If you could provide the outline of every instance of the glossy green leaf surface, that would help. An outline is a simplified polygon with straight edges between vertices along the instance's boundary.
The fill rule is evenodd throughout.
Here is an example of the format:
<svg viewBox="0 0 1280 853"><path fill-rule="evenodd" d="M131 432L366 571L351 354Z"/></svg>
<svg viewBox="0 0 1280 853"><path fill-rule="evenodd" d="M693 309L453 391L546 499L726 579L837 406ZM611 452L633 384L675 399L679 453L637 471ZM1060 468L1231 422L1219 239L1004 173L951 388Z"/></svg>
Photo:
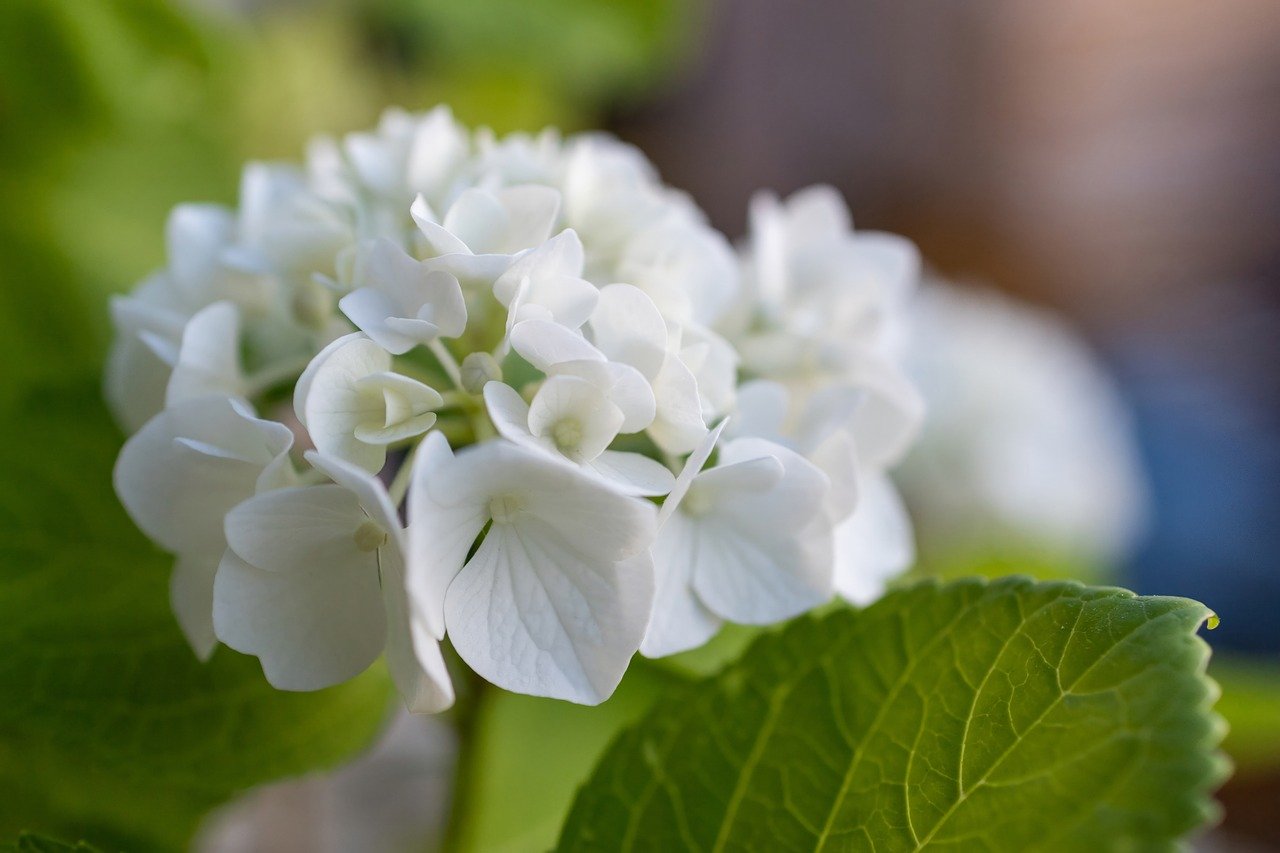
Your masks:
<svg viewBox="0 0 1280 853"><path fill-rule="evenodd" d="M844 610L799 621L754 643L742 659L718 675L668 697L612 745L575 803L560 840L560 850L1009 850L1165 849L1216 814L1209 793L1224 774L1225 762L1215 750L1223 726L1210 709L1217 688L1204 674L1209 649L1195 634L1210 612L1185 598L1140 598L1122 590L1016 579L929 583L891 594L865 611Z"/></svg>

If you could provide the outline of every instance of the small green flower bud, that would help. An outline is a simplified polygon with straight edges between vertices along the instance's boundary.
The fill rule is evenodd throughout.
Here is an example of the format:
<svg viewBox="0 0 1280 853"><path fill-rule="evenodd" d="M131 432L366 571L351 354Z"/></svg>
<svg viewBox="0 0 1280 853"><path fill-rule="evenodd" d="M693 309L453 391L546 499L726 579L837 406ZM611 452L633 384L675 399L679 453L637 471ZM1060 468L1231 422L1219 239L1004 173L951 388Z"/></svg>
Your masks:
<svg viewBox="0 0 1280 853"><path fill-rule="evenodd" d="M501 381L503 376L501 368L492 355L487 352L473 352L465 357L461 364L460 370L463 387L470 394L480 394L486 384L490 381Z"/></svg>

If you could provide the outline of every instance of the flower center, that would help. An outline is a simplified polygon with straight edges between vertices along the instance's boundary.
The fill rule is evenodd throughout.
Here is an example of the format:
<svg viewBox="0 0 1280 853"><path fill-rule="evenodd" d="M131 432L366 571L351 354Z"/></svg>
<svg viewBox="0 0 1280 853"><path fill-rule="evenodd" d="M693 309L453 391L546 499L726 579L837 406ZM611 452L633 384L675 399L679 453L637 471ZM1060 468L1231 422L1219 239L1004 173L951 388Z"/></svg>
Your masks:
<svg viewBox="0 0 1280 853"><path fill-rule="evenodd" d="M358 549L365 552L374 551L381 547L386 543L388 536L387 531L371 519L367 519L354 531L353 538Z"/></svg>
<svg viewBox="0 0 1280 853"><path fill-rule="evenodd" d="M519 497L511 495L502 495L491 499L489 506L489 513L494 523L500 524L510 522L522 509L523 505Z"/></svg>
<svg viewBox="0 0 1280 853"><path fill-rule="evenodd" d="M552 438L559 450L564 451L576 449L582 440L583 430L580 422L575 419L565 418L556 423L552 430Z"/></svg>

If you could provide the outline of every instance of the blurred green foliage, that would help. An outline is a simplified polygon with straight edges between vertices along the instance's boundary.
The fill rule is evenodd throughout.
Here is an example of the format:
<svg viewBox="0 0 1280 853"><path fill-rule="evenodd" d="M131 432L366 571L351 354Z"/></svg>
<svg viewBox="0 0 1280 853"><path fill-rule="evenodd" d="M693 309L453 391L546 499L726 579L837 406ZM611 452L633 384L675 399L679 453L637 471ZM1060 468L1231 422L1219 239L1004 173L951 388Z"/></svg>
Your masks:
<svg viewBox="0 0 1280 853"><path fill-rule="evenodd" d="M99 849L84 842L73 844L64 842L44 836L31 833L23 832L18 837L16 841L10 844L0 845L0 853L102 853Z"/></svg>

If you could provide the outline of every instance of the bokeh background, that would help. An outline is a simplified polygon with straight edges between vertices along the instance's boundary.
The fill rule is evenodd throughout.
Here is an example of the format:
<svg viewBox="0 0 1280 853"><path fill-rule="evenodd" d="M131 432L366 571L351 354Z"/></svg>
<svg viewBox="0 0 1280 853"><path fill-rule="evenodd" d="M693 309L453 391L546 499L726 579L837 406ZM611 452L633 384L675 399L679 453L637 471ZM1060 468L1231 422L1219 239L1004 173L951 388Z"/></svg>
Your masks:
<svg viewBox="0 0 1280 853"><path fill-rule="evenodd" d="M1056 314L1102 366L1129 414L1134 461L1143 483L1142 529L1098 567L1009 536L955 549L943 537L921 542L921 571L1016 571L1106 578L1146 593L1187 595L1208 603L1223 620L1211 639L1237 775L1224 791L1225 823L1201 842L1207 849L1280 849L1280 330L1280 5L1268 0L1095 0L872 3L861 0L327 0L323 2L184 0L6 0L0 7L0 404L8 414L30 389L72 373L97 374L110 336L106 300L162 263L164 217L181 200L235 201L239 168L248 159L298 158L310 136L369 127L389 104L419 109L446 101L463 121L509 130L605 128L642 147L669 182L688 191L731 239L743 234L751 193L831 182L847 196L858 227L892 229L918 242L935 276L1008 295ZM397 850L436 843L451 795L452 739L446 723L398 720L373 753L339 773L259 790L208 820L198 843L208 850ZM485 709L486 741L464 793L496 814L462 830L462 849L528 849L551 838L573 787L619 721L634 715L669 673L656 668L633 674L605 717L508 696ZM525 797L519 784L558 756L570 766L538 796ZM567 760L563 743L523 735L546 730L578 733Z"/></svg>

